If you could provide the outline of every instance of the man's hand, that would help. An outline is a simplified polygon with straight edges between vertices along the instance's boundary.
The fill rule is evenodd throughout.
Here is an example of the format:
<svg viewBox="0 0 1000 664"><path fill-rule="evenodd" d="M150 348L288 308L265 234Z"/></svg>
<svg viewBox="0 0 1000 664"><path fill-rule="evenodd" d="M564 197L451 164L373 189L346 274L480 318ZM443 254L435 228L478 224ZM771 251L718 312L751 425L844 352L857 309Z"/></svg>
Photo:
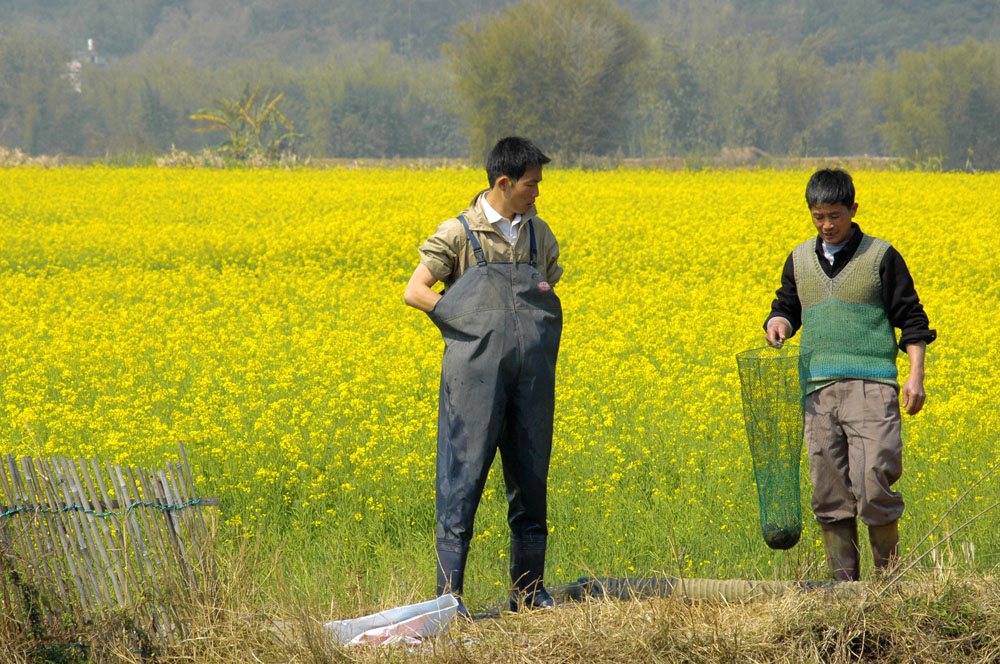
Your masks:
<svg viewBox="0 0 1000 664"><path fill-rule="evenodd" d="M906 350L910 363L910 374L902 389L902 405L908 415L915 415L924 407L926 396L923 386L924 372L924 363L926 348L926 342L911 343L906 346Z"/></svg>
<svg viewBox="0 0 1000 664"><path fill-rule="evenodd" d="M906 381L902 389L902 404L908 415L916 415L923 407L926 400L926 395L924 391L922 378L911 374Z"/></svg>
<svg viewBox="0 0 1000 664"><path fill-rule="evenodd" d="M784 318L773 318L767 322L766 333L766 339L768 344L773 347L781 347L792 331L789 324Z"/></svg>

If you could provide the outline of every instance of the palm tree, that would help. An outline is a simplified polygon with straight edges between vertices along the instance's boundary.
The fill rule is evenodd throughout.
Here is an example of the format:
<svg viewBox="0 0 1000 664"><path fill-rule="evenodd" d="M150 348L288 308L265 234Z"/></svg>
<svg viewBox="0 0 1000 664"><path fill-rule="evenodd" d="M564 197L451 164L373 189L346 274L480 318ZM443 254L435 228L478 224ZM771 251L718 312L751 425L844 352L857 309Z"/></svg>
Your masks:
<svg viewBox="0 0 1000 664"><path fill-rule="evenodd" d="M239 99L222 99L213 101L214 109L204 109L190 115L190 119L207 123L194 129L199 132L226 131L230 138L217 149L221 152L228 153L233 157L242 160L253 154L262 154L270 159L275 159L291 149L294 139L303 135L294 132L293 124L276 106L284 96L281 92L269 99L271 91L261 97L259 85L251 91L248 83Z"/></svg>

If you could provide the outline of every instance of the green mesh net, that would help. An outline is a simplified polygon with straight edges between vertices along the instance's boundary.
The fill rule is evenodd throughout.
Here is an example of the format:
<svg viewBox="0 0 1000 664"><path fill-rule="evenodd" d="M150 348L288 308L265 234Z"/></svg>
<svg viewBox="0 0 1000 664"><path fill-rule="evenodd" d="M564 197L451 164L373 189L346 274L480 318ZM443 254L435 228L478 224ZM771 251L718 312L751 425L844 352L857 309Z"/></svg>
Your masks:
<svg viewBox="0 0 1000 664"><path fill-rule="evenodd" d="M798 542L802 528L799 476L800 459L803 435L803 392L801 387L812 350L786 344L777 348L766 346L738 353L736 357L740 376L743 411L758 492L761 530L766 544L773 549L789 549Z"/></svg>

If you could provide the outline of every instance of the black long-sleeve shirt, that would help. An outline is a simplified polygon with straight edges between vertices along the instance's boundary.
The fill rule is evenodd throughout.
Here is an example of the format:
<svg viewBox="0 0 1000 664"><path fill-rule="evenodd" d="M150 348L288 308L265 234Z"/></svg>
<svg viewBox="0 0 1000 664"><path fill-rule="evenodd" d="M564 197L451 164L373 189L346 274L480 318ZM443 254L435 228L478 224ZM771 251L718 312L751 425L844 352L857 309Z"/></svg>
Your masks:
<svg viewBox="0 0 1000 664"><path fill-rule="evenodd" d="M900 329L899 348L905 351L907 344L923 341L930 344L936 337L936 330L929 329L929 321L916 292L912 277L902 257L896 249L890 246L886 251L879 266L879 273L882 284L882 301L891 326ZM772 303L771 312L764 324L764 329L772 318L778 317L785 318L791 326L793 335L801 326L802 309L795 281L793 256L789 253L781 277L781 286L776 292L776 298ZM843 269L855 254L863 238L863 234L858 224L852 222L853 233L845 246L834 255L832 266L823 254L822 240L818 235L814 245L820 265L828 277L833 278Z"/></svg>

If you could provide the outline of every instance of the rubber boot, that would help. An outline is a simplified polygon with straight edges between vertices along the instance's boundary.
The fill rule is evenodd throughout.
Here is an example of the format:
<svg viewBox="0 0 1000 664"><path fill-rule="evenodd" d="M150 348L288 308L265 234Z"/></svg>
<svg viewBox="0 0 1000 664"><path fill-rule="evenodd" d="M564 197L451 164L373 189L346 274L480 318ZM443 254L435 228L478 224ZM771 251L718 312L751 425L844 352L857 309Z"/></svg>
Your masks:
<svg viewBox="0 0 1000 664"><path fill-rule="evenodd" d="M842 581L856 581L860 579L860 561L856 519L847 519L826 524L821 523L820 527L828 564L835 580Z"/></svg>
<svg viewBox="0 0 1000 664"><path fill-rule="evenodd" d="M437 563L437 596L439 597L447 593L455 595L458 599L458 612L460 616L469 617L469 613L462 599L464 576L469 547L469 542L438 539L436 543Z"/></svg>
<svg viewBox="0 0 1000 664"><path fill-rule="evenodd" d="M522 539L511 536L511 562L510 571L513 587L508 607L512 612L524 609L540 609L553 608L556 602L545 589L543 583L546 546L546 538Z"/></svg>
<svg viewBox="0 0 1000 664"><path fill-rule="evenodd" d="M897 558L898 532L898 522L894 522L888 524L876 526L868 525L870 542L876 571L884 571L889 567L894 564Z"/></svg>

